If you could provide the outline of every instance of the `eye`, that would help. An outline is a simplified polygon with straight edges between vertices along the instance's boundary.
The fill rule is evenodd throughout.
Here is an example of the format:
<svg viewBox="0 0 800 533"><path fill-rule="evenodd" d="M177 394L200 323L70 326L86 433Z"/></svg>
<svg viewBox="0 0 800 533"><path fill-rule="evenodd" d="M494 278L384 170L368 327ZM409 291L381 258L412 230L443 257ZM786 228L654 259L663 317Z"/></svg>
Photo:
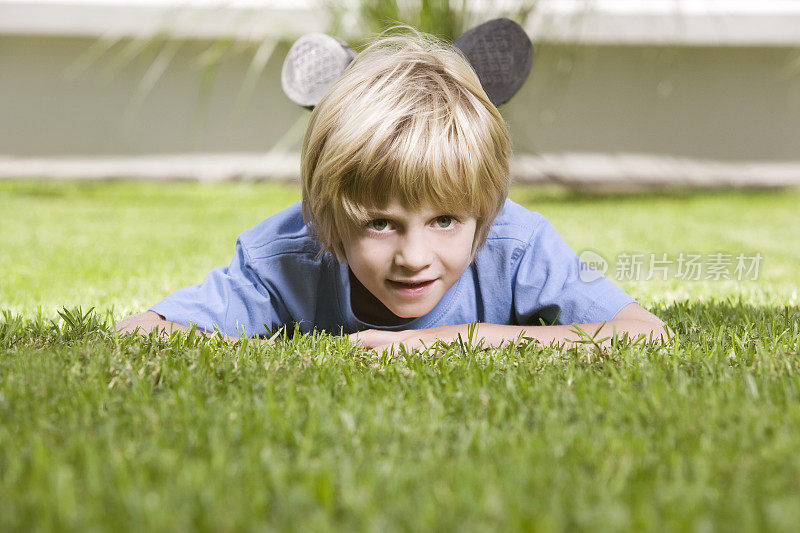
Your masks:
<svg viewBox="0 0 800 533"><path fill-rule="evenodd" d="M440 228L444 229L452 227L456 221L453 216L446 215L442 215L435 219L435 225Z"/></svg>
<svg viewBox="0 0 800 533"><path fill-rule="evenodd" d="M372 230L377 231L384 231L388 229L390 225L389 221L386 219L375 219L368 222L367 227Z"/></svg>

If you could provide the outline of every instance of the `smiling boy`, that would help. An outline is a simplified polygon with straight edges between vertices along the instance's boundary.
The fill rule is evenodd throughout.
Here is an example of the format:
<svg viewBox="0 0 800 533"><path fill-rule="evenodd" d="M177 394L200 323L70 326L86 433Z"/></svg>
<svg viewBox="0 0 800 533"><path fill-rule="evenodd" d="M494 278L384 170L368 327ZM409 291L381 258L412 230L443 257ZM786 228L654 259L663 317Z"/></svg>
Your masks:
<svg viewBox="0 0 800 533"><path fill-rule="evenodd" d="M264 335L279 328L297 325L302 333L317 330L350 335L351 340L369 347L421 347L438 339L449 341L465 336L470 324L477 323L477 337L494 346L528 337L545 343L578 341L575 324L592 336L626 332L659 340L666 337L665 326L604 276L587 283L579 278L581 263L545 218L508 200L510 142L506 125L464 57L449 47L418 37L389 37L378 41L361 53L313 110L300 157L303 200L240 235L231 265L212 270L201 284L176 291L146 312L126 318L116 326L121 331L184 328L192 324L210 332L216 325L224 335Z"/></svg>

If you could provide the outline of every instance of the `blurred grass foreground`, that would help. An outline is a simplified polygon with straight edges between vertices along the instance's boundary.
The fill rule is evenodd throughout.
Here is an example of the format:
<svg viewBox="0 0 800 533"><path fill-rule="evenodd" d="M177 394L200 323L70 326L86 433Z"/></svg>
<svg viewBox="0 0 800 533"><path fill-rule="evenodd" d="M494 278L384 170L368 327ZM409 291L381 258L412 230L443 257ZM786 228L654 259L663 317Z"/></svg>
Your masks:
<svg viewBox="0 0 800 533"><path fill-rule="evenodd" d="M199 282L210 268L228 263L238 233L299 198L297 187L273 184L98 183L0 181L0 428L0 530L488 530L794 530L800 518L800 326L797 222L798 191L689 193L586 197L549 189L515 188L512 198L546 215L576 251L589 250L608 261L608 275L674 327L676 343L659 347L621 341L603 352L588 346L562 352L534 345L486 351L466 342L392 361L324 334L279 339L273 347L178 335L167 338L118 337L108 329L116 318L142 309L181 286ZM757 270L736 271L736 257L760 258ZM688 256L699 256L700 273L687 271Z"/></svg>

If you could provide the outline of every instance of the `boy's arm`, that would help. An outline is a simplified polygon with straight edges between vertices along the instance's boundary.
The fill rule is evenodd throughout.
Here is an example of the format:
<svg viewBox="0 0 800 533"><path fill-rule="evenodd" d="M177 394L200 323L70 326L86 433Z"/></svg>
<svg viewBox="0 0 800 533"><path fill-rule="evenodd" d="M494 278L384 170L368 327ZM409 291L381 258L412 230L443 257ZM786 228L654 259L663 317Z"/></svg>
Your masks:
<svg viewBox="0 0 800 533"><path fill-rule="evenodd" d="M673 335L662 321L635 302L624 306L611 321L603 323L579 324L578 327L591 337L601 339L612 336L615 331L619 336L626 332L631 339L643 334L646 339L656 342L666 342ZM534 339L547 346L552 343L565 345L578 344L582 337L574 325L532 326L519 326L477 323L472 337L478 341L483 340L484 346L500 346L517 342L522 337ZM350 340L369 348L384 349L395 349L402 345L409 349L429 346L438 339L447 342L468 338L470 324L463 324L418 330L392 331L368 330L350 335Z"/></svg>
<svg viewBox="0 0 800 533"><path fill-rule="evenodd" d="M174 331L188 331L190 328L167 320L161 315L153 311L149 310L144 312L128 316L124 318L115 324L114 329L120 333L125 334L137 333L144 336L148 335L152 330L157 330L167 335ZM210 332L197 328L194 333L203 336L210 336ZM239 337L225 336L227 338L233 340L239 340Z"/></svg>
<svg viewBox="0 0 800 533"><path fill-rule="evenodd" d="M179 330L188 330L189 328L166 320L164 317L153 311L148 311L128 316L124 318L115 324L114 329L120 333L138 333L145 336L155 329L162 330L167 333Z"/></svg>

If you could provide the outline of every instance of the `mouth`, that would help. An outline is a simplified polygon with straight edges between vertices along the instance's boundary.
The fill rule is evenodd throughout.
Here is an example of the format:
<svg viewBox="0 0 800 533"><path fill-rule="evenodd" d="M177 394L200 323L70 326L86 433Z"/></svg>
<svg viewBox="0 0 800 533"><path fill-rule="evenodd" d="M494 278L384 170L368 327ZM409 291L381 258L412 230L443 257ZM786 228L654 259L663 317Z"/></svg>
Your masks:
<svg viewBox="0 0 800 533"><path fill-rule="evenodd" d="M393 280L388 280L388 282L390 287L399 294L408 297L416 297L425 293L433 284L435 280L403 281Z"/></svg>

